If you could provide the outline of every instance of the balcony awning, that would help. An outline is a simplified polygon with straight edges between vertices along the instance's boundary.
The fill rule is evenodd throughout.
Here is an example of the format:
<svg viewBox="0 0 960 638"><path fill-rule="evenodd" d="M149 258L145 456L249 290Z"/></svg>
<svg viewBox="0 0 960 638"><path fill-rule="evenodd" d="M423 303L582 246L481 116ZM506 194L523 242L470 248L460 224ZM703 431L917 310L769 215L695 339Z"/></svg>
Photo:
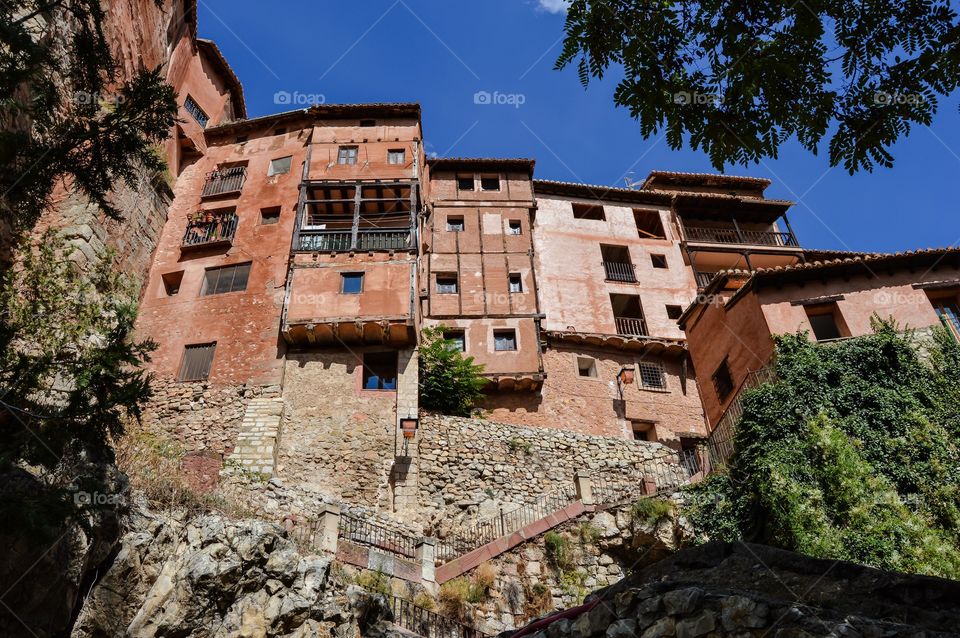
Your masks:
<svg viewBox="0 0 960 638"><path fill-rule="evenodd" d="M585 345L597 347L608 347L620 350L654 355L681 356L686 350L686 343L684 339L677 339L643 336L633 336L592 333L584 333L572 331L547 331L543 334L548 340L577 345Z"/></svg>
<svg viewBox="0 0 960 638"><path fill-rule="evenodd" d="M383 317L364 319L341 319L289 322L283 326L282 335L286 342L293 345L341 346L351 345L378 344L397 346L412 344L416 338L412 318L406 317Z"/></svg>

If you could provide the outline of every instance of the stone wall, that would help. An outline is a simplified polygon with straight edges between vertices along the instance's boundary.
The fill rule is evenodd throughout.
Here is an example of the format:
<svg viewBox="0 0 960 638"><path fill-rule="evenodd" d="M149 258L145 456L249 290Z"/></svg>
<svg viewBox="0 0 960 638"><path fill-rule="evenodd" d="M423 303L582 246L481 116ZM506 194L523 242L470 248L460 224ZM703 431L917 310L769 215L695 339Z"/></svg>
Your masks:
<svg viewBox="0 0 960 638"><path fill-rule="evenodd" d="M329 350L305 352L290 352L287 357L283 392L285 407L277 474L285 483L328 493L334 498L359 504L388 508L390 497L388 483L396 449L396 414L397 392L361 390L363 347L355 350Z"/></svg>
<svg viewBox="0 0 960 638"><path fill-rule="evenodd" d="M279 386L233 385L216 385L203 382L178 382L168 379L154 378L152 383L153 395L144 410L143 421L146 428L168 435L182 443L190 453L200 454L205 453L221 456L232 452L248 401L258 397L277 397L280 393Z"/></svg>
<svg viewBox="0 0 960 638"><path fill-rule="evenodd" d="M581 434L561 430L530 428L467 418L429 416L422 419L418 439L419 455L420 505L439 528L468 518L490 516L501 506L532 502L542 494L572 487L576 472L602 476L611 481L630 479L639 482L644 475L675 470L677 458L673 450L661 444Z"/></svg>

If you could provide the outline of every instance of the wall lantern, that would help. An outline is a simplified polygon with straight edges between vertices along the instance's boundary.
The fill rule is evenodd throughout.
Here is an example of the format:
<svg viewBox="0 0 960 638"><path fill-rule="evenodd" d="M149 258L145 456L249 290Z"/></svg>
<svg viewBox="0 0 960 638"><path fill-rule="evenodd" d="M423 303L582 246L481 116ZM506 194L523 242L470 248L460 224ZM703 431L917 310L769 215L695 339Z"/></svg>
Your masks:
<svg viewBox="0 0 960 638"><path fill-rule="evenodd" d="M623 366L620 370L617 375L617 380L623 385L631 385L634 381L634 377L635 371L633 366Z"/></svg>
<svg viewBox="0 0 960 638"><path fill-rule="evenodd" d="M415 436L418 426L418 418L402 418L400 421L401 430L405 439L411 439Z"/></svg>

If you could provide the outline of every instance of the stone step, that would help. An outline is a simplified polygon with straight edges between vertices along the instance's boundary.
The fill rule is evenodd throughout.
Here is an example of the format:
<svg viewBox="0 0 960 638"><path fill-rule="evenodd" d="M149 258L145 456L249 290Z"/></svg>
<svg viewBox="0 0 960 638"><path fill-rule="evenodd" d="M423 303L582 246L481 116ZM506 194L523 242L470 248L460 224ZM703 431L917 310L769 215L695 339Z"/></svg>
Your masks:
<svg viewBox="0 0 960 638"><path fill-rule="evenodd" d="M254 398L247 404L235 442L235 448L228 458L224 472L229 473L235 466L272 477L276 462L277 445L280 434L283 410L283 398Z"/></svg>

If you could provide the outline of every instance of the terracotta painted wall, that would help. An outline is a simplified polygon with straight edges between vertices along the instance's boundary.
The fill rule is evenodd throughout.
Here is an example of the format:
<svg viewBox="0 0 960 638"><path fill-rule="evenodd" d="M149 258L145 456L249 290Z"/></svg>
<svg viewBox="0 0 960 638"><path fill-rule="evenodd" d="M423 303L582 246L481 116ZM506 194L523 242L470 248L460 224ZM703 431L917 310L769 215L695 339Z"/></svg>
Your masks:
<svg viewBox="0 0 960 638"><path fill-rule="evenodd" d="M281 371L278 346L279 327L298 190L299 167L304 158L306 132L295 131L282 136L251 137L247 143L212 145L203 159L186 169L177 182L176 196L158 246L137 324L138 334L153 337L160 344L149 367L159 375L169 377L177 375L185 345L215 341L218 345L210 377L212 383L240 383L271 384L279 382ZM181 244L190 214L199 209L218 209L235 207L240 220L233 245L228 249L181 251ZM247 161L247 179L239 197L201 201L200 197L207 173L220 162ZM206 268L251 262L250 277L246 291L199 297ZM293 155L291 173L267 177L269 160L284 155ZM183 270L180 291L171 297L166 294L161 275ZM261 208L281 207L280 223L265 225L260 224Z"/></svg>
<svg viewBox="0 0 960 638"><path fill-rule="evenodd" d="M440 320L432 319L424 319L423 326L442 325L446 328L454 330L459 329L464 331L466 344L465 355L474 357L475 363L485 365L484 373L538 373L540 368L539 349L536 326L532 318L508 317L481 319L457 318ZM495 351L493 332L499 329L515 329L517 344L517 351Z"/></svg>
<svg viewBox="0 0 960 638"><path fill-rule="evenodd" d="M692 271L684 264L682 251L671 223L671 215L667 209L660 208L661 221L667 234L666 240L642 239L638 235L631 205L604 205L606 221L573 219L572 201L593 202L566 198L538 197L534 235L541 305L546 317L543 329L611 334L616 333L609 295L613 293L639 295L648 329L652 336L682 338L683 333L667 315L666 305L678 305L685 308L696 295L696 287ZM639 281L635 284L605 282L600 244L627 246ZM651 254L665 255L668 265L667 269L653 268Z"/></svg>
<svg viewBox="0 0 960 638"><path fill-rule="evenodd" d="M659 441L676 446L679 432L706 435L696 382L690 370L687 375L685 393L680 362L674 358L663 359L667 390L661 391L642 389L637 383L624 387L624 404L621 404L615 377L622 366L646 359L639 354L617 353L595 349L551 345L542 356L547 377L539 394L514 393L489 396L484 406L491 420L522 425L570 430L585 434L626 438L633 438L629 419L655 421ZM577 366L577 356L595 358L598 374L596 378L579 377Z"/></svg>

